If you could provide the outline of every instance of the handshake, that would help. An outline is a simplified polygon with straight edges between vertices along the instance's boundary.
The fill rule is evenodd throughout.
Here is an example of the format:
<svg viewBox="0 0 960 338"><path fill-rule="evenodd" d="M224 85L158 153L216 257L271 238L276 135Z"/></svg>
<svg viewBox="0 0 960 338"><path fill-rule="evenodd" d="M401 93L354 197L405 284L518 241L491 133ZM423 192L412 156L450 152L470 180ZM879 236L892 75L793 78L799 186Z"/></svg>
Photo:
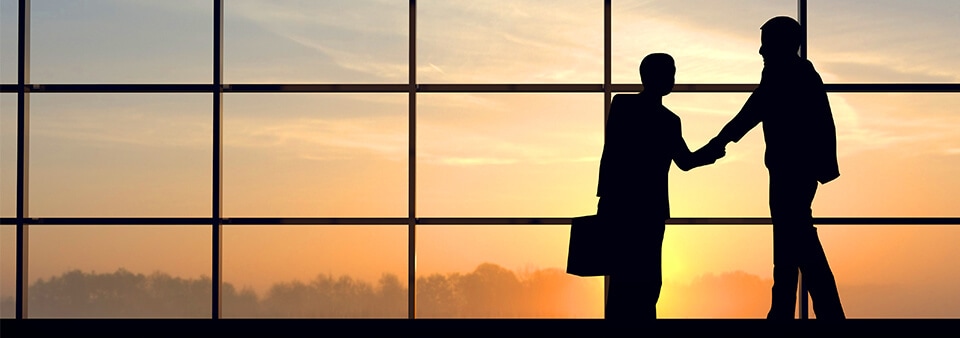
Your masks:
<svg viewBox="0 0 960 338"><path fill-rule="evenodd" d="M725 152L726 142L721 141L716 138L714 138L705 145L693 153L694 158L703 165L709 164L713 164L716 160L725 156Z"/></svg>

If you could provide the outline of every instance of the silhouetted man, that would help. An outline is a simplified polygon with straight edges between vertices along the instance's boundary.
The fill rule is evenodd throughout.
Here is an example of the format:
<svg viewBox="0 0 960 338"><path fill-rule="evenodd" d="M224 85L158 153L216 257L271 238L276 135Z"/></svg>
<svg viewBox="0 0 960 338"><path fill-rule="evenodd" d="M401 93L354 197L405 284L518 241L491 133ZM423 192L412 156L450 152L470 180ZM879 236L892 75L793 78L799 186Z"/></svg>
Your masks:
<svg viewBox="0 0 960 338"><path fill-rule="evenodd" d="M613 226L610 243L614 248L615 269L611 274L605 313L607 319L654 319L661 286L661 251L666 219L670 217L668 195L668 171L673 161L684 171L713 162L724 154L722 147L709 154L702 151L691 153L682 137L680 118L662 105L662 97L670 93L674 85L675 66L673 58L667 54L657 53L646 56L642 61L639 70L644 89L640 94L618 94L612 100L610 113L606 124L605 141L601 160L597 195L600 199L597 213L604 222Z"/></svg>
<svg viewBox="0 0 960 338"><path fill-rule="evenodd" d="M833 274L829 266L812 220L811 205L819 183L824 184L837 178L839 174L836 147L836 132L832 114L822 80L810 62L799 57L801 26L794 19L782 16L770 19L761 28L761 47L759 51L765 61L760 83L739 112L706 147L711 148L723 148L729 141L737 142L749 131L762 121L766 146L765 163L769 173L769 200L773 229L774 282L768 319L795 319L798 270L803 273L803 281L808 285L817 319L845 319Z"/></svg>

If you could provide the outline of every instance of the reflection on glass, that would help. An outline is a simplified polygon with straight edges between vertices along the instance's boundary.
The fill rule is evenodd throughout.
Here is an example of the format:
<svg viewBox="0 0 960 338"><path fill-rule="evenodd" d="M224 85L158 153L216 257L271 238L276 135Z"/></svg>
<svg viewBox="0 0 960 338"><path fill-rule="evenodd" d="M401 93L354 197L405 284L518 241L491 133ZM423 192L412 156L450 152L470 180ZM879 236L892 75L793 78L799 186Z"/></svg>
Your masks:
<svg viewBox="0 0 960 338"><path fill-rule="evenodd" d="M210 94L31 94L30 215L35 217L116 216L144 217L157 216L209 216L210 199L212 127Z"/></svg>
<svg viewBox="0 0 960 338"><path fill-rule="evenodd" d="M395 226L355 225L351 226L227 226L223 233L223 313L224 317L315 318L407 318L407 226Z"/></svg>
<svg viewBox="0 0 960 338"><path fill-rule="evenodd" d="M16 268L17 234L15 225L0 225L0 318L14 318L16 314L16 305L15 301L16 291Z"/></svg>
<svg viewBox="0 0 960 338"><path fill-rule="evenodd" d="M675 59L677 70L676 83L759 83L763 59L758 53L760 42L760 26L769 19L776 16L796 17L798 3L793 0L739 1L654 1L618 0L612 2L611 16L612 42L612 79L614 83L640 83L638 68L643 57L650 53L661 52L671 54Z"/></svg>
<svg viewBox="0 0 960 338"><path fill-rule="evenodd" d="M30 230L30 246L29 275L31 283L28 289L28 318L152 318L161 317L190 318L209 318L212 298L210 228L202 226L124 226L32 226Z"/></svg>
<svg viewBox="0 0 960 338"><path fill-rule="evenodd" d="M561 318L598 318L603 316L603 278L584 278L566 274L565 269L570 226L521 225L517 226L430 226L419 226L417 233L417 318L527 318L538 317Z"/></svg>
<svg viewBox="0 0 960 338"><path fill-rule="evenodd" d="M18 127L17 94L13 93L0 93L0 197L0 217L16 217L17 161L17 142Z"/></svg>
<svg viewBox="0 0 960 338"><path fill-rule="evenodd" d="M507 3L491 1L432 1L417 2L417 81L428 83L518 83L589 82L598 83L603 81L603 4L579 1L511 1Z"/></svg>
<svg viewBox="0 0 960 338"><path fill-rule="evenodd" d="M17 84L18 78L18 1L14 0L0 0L0 83L7 84Z"/></svg>
<svg viewBox="0 0 960 338"><path fill-rule="evenodd" d="M425 94L418 97L417 157L418 215L431 216L452 216L531 217L548 216L565 217L595 212L597 171L602 150L603 103L601 94Z"/></svg>
<svg viewBox="0 0 960 338"><path fill-rule="evenodd" d="M406 83L408 79L408 24L409 12L407 2L366 0L342 1L309 1L287 2L256 0L235 0L224 3L224 82L229 83L311 83L324 82L347 83Z"/></svg>
<svg viewBox="0 0 960 338"><path fill-rule="evenodd" d="M195 83L210 82L212 77L213 14L211 1L131 1L89 0L85 1L33 1L31 5L31 79L33 83Z"/></svg>
<svg viewBox="0 0 960 338"><path fill-rule="evenodd" d="M224 96L224 214L233 217L239 216L405 217L407 212L407 98L407 94L229 94Z"/></svg>
<svg viewBox="0 0 960 338"><path fill-rule="evenodd" d="M949 46L960 46L960 37L955 32L958 22L957 15L960 11L960 3L953 1L929 1L919 2L904 0L893 0L877 4L843 1L808 1L808 55L817 65L826 82L960 82L960 50Z"/></svg>

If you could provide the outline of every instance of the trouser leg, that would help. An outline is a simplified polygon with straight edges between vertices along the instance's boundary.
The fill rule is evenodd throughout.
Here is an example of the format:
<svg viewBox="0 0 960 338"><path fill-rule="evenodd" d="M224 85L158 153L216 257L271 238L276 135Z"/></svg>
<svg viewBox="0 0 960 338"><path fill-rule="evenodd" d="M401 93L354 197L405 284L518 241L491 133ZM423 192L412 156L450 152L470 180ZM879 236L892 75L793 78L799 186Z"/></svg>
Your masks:
<svg viewBox="0 0 960 338"><path fill-rule="evenodd" d="M657 227L653 230L636 231L630 238L630 244L625 244L623 257L627 257L619 270L610 276L605 318L610 319L648 320L656 319L656 305L658 301L662 284L662 243L664 231L662 219L658 225L646 224L639 224L640 227Z"/></svg>
<svg viewBox="0 0 960 338"><path fill-rule="evenodd" d="M774 224L773 234L774 239L773 248L774 266L773 273L774 283L771 296L771 306L767 316L768 319L790 319L795 318L796 301L799 265L792 233L775 225Z"/></svg>
<svg viewBox="0 0 960 338"><path fill-rule="evenodd" d="M810 292L817 318L844 318L834 278L813 223L811 206L817 187L816 180L770 175L770 203L774 234L774 283L771 308L767 318L794 318L796 305L797 271L801 272Z"/></svg>
<svg viewBox="0 0 960 338"><path fill-rule="evenodd" d="M809 242L806 248L805 259L801 262L800 269L803 274L804 281L808 287L813 303L814 311L818 319L844 319L845 316L839 296L835 279L826 257L815 228L808 234Z"/></svg>

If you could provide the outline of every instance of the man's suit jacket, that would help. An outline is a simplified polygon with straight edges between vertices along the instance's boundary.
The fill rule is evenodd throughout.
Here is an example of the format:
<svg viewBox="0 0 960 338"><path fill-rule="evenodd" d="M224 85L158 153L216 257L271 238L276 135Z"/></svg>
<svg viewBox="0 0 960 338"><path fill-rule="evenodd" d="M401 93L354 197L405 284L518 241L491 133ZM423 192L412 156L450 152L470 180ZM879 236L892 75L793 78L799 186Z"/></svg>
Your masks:
<svg viewBox="0 0 960 338"><path fill-rule="evenodd" d="M642 213L637 217L656 217L669 218L668 173L672 161L676 162L679 168L686 170L705 164L711 163L715 160L691 153L682 136L680 118L662 105L659 101L644 94L619 94L614 96L606 126L604 146L600 165L597 197L615 201L616 208L635 210Z"/></svg>
<svg viewBox="0 0 960 338"><path fill-rule="evenodd" d="M719 140L737 142L751 129L762 121L766 147L765 164L771 173L813 178L822 183L826 183L840 176L837 155L836 129L822 80L810 62L798 58L776 62L765 62L761 82L740 111L722 130L718 136Z"/></svg>

